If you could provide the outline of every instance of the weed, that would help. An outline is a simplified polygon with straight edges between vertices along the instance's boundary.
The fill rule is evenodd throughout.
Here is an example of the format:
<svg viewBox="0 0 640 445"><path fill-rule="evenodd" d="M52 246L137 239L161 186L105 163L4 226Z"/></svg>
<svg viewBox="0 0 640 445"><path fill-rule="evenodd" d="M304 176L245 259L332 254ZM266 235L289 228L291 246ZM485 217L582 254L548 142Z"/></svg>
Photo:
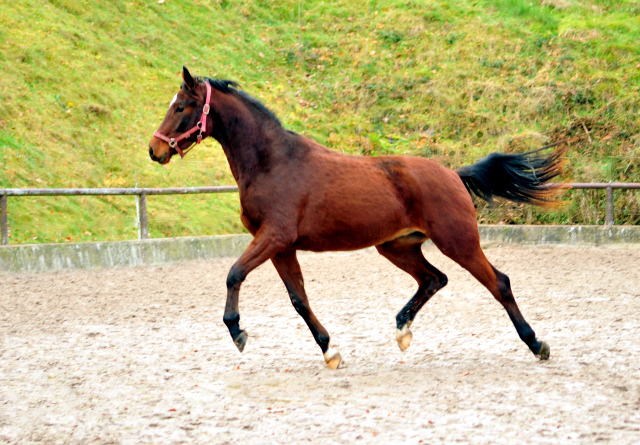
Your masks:
<svg viewBox="0 0 640 445"><path fill-rule="evenodd" d="M637 118L640 100L640 24L636 19L639 9L629 2L497 0L428 1L378 0L362 4L344 1L303 3L302 30L297 16L299 1L272 2L245 0L237 4L224 0L191 2L124 0L79 2L37 0L0 4L0 92L0 187L153 187L233 184L233 178L218 144L207 139L183 160L162 168L148 159L148 144L180 82L179 74L184 63L196 74L238 80L249 94L259 98L280 117L286 127L346 153L375 155L404 153L432 157L451 167L468 164L495 150L524 151L564 137L585 136L570 150L566 181L640 181L640 123ZM136 238L135 200L130 197L9 198L11 243ZM148 201L151 236L240 233L238 195L150 197ZM566 209L549 212L502 203L491 209L478 202L480 222L602 224L605 194L599 192L571 191ZM617 222L635 224L639 219L639 200L634 192L618 192L616 202Z"/></svg>

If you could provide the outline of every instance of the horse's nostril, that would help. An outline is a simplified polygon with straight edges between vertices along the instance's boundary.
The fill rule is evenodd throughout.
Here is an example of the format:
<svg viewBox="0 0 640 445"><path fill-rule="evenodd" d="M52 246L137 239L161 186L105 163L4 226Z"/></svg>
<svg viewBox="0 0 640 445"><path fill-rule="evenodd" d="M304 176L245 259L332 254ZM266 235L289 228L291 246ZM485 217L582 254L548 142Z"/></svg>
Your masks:
<svg viewBox="0 0 640 445"><path fill-rule="evenodd" d="M151 159L155 161L158 159L154 156L153 150L150 146L149 148L149 154Z"/></svg>

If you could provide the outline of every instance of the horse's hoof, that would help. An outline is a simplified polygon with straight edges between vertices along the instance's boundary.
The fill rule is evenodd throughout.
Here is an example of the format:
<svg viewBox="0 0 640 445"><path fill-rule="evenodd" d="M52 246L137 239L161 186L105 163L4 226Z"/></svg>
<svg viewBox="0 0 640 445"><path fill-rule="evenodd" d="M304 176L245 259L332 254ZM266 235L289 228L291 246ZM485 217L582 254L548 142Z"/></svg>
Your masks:
<svg viewBox="0 0 640 445"><path fill-rule="evenodd" d="M342 362L342 358L338 351L330 347L324 354L324 358L327 364L330 369L337 369Z"/></svg>
<svg viewBox="0 0 640 445"><path fill-rule="evenodd" d="M243 352L244 349L248 338L246 331L241 331L241 333L233 340L235 344L240 352Z"/></svg>
<svg viewBox="0 0 640 445"><path fill-rule="evenodd" d="M413 337L412 332L406 324L402 329L396 329L396 338L399 346L402 351L405 351L409 347Z"/></svg>
<svg viewBox="0 0 640 445"><path fill-rule="evenodd" d="M549 345L545 342L541 342L541 347L536 356L537 357L541 360L548 360L550 356L550 349Z"/></svg>

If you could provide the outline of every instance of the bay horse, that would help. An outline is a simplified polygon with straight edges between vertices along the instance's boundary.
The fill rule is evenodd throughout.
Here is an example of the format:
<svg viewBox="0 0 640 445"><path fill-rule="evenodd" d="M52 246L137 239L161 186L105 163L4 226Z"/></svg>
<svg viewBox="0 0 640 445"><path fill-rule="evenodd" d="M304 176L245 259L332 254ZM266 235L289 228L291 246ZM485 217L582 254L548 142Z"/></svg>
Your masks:
<svg viewBox="0 0 640 445"><path fill-rule="evenodd" d="M226 281L227 297L223 319L238 350L242 352L249 336L239 325L239 292L242 283L250 272L268 260L272 262L285 285L294 308L307 324L329 367L335 370L343 360L338 351L330 346L330 336L311 310L295 251L346 251L375 246L378 252L417 281L418 290L396 316L396 339L400 348L405 351L412 339L411 325L418 312L433 295L447 284L447 276L428 262L423 255L421 245L429 238L441 252L471 273L505 308L520 338L539 359L547 360L551 354L548 344L539 340L519 310L511 290L509 278L490 264L481 249L472 193L490 202L495 195L514 201L540 205L551 204L561 185L548 182L561 173L565 149L557 149L546 157L537 151L521 154L493 153L472 165L450 170L429 159L410 156L352 156L332 151L306 137L285 129L276 116L261 103L242 91L234 81L194 77L183 67L181 88L172 101L162 123L150 142L149 154L152 160L165 165L176 154L183 156L196 143L210 136L221 144L239 189L242 223L255 238L231 268Z"/></svg>

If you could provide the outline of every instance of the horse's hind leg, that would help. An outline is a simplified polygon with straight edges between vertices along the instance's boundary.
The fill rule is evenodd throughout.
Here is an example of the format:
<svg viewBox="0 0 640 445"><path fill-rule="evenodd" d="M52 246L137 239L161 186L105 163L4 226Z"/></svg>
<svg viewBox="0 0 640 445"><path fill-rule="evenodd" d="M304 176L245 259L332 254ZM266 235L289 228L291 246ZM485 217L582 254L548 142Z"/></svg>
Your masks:
<svg viewBox="0 0 640 445"><path fill-rule="evenodd" d="M288 250L275 255L271 259L287 290L294 308L307 324L313 336L323 353L326 362L329 368L336 369L342 361L340 354L329 346L330 338L327 331L318 320L311 309L304 287L303 277L297 259L295 250Z"/></svg>
<svg viewBox="0 0 640 445"><path fill-rule="evenodd" d="M542 360L547 360L550 355L550 347L544 342L538 341L533 330L524 318L517 305L510 286L510 281L508 277L493 267L486 258L480 246L477 227L474 220L474 228L468 227L466 231L462 226L455 232L448 232L446 236L432 236L431 238L441 251L468 271L490 291L497 301L501 303L507 312L519 336L536 356Z"/></svg>
<svg viewBox="0 0 640 445"><path fill-rule="evenodd" d="M412 276L417 282L419 287L417 292L396 316L397 329L396 336L400 349L404 351L408 348L412 339L412 334L410 327L415 317L424 304L439 290L447 284L447 277L427 261L421 251L421 245L427 238L420 234L418 235L410 235L376 246L378 252L398 267Z"/></svg>

